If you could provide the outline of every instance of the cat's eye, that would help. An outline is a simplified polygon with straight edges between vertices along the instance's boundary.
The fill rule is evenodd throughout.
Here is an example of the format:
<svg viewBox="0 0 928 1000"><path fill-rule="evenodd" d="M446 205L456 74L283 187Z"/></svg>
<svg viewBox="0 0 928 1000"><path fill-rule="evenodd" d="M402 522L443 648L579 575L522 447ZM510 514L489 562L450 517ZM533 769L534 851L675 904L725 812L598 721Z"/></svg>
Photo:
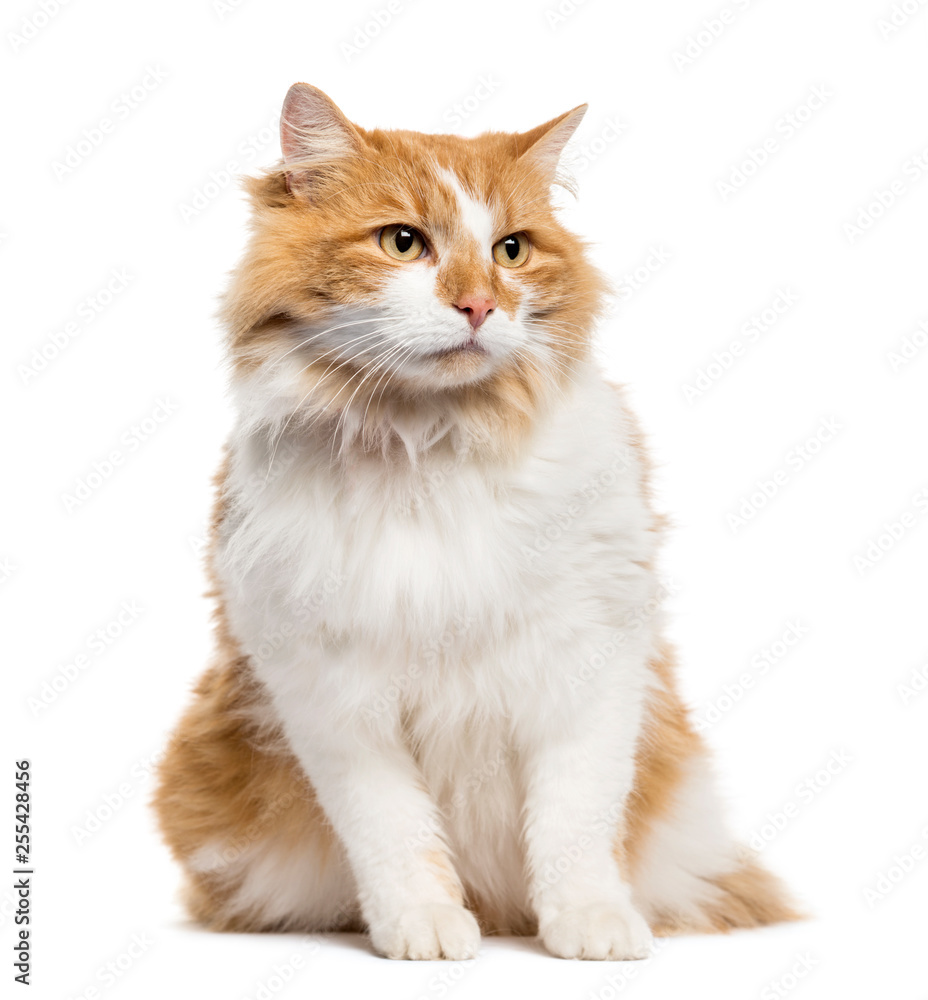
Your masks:
<svg viewBox="0 0 928 1000"><path fill-rule="evenodd" d="M518 267L525 263L529 255L530 245L528 238L525 233L512 233L498 241L493 247L493 253L495 261L502 266L510 268Z"/></svg>
<svg viewBox="0 0 928 1000"><path fill-rule="evenodd" d="M399 261L410 261L418 259L425 252L425 241L419 232L410 226L399 224L394 224L383 227L379 240L380 246L387 255Z"/></svg>

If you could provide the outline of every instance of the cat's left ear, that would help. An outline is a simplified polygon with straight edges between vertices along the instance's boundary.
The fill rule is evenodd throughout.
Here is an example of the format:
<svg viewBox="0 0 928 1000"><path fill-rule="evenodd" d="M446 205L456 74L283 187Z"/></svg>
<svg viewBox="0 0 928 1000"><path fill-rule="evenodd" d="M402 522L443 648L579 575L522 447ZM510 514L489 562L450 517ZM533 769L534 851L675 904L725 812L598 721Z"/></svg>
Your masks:
<svg viewBox="0 0 928 1000"><path fill-rule="evenodd" d="M349 158L362 152L362 140L358 131L329 97L317 88L304 83L296 83L290 87L282 107L280 128L282 153L287 170L287 184L289 191L304 186L311 180L314 169L337 160Z"/></svg>
<svg viewBox="0 0 928 1000"><path fill-rule="evenodd" d="M588 108L588 104L583 104L529 131L519 135L520 159L533 162L549 176L552 184L556 179L560 158L568 141L580 123Z"/></svg>

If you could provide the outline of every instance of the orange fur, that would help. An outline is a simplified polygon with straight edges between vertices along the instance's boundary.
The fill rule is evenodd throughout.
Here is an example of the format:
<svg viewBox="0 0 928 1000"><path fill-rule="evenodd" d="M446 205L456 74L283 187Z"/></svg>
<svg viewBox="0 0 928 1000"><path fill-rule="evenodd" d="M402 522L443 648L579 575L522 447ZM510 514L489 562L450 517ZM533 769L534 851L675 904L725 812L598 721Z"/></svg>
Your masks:
<svg viewBox="0 0 928 1000"><path fill-rule="evenodd" d="M454 385L429 395L433 406L452 408L468 425L475 445L502 455L515 454L548 398L569 380L573 364L589 355L589 332L600 309L605 283L585 259L585 245L558 222L547 195L550 179L542 166L520 156L561 120L557 119L524 134L487 133L474 139L352 127L360 153L349 159L305 166L313 175L313 198L298 197L301 169L282 165L247 183L253 209L252 242L228 293L223 309L235 371L246 378L288 350L287 331L297 324L322 319L334 304L362 303L378 291L397 263L383 254L371 239L373 229L402 220L462 250L454 209L439 169L449 168L490 207L502 232L531 231L533 253L525 266L504 281L474 253L454 252L437 276L447 302L476 289L492 292L502 310L512 314L529 286L540 303L536 308L556 329L557 363L552 371L518 358L477 384ZM233 637L215 580L217 657L201 680L162 761L154 804L165 840L187 874L186 902L192 917L217 930L278 930L247 910L231 910L227 904L236 887L234 857L269 839L314 858L320 870L343 862L338 843L299 765L267 718L265 694ZM670 811L688 760L706 751L677 692L671 650L665 646L652 665L659 682L648 701L634 787L614 854L621 867L633 874L654 824ZM715 880L716 898L696 923L684 924L669 915L656 920L656 932L721 931L796 918L778 881L747 857L738 869ZM316 411L333 417L363 384L361 371L347 364L336 369L322 356L311 359L303 374ZM378 383L361 396L375 427L382 412L395 416L422 406L422 385L392 383L380 390ZM462 887L485 932L534 933L537 925L531 912L501 913ZM462 891L450 857L439 851L429 858L453 896ZM211 540L214 549L225 510L223 469L217 478L217 495ZM644 494L650 497L649 466L638 427L625 433L642 458ZM218 842L229 846L230 858L199 865L199 852ZM359 929L358 909L348 905L331 926ZM665 521L653 513L650 531L661 532Z"/></svg>
<svg viewBox="0 0 928 1000"><path fill-rule="evenodd" d="M408 266L388 258L371 239L371 231L401 219L451 248L446 261L436 265L442 300L452 304L463 292L490 292L504 312L513 314L526 288L537 298L536 309L555 329L555 367L543 370L529 359L514 359L477 384L452 385L437 393L429 386L364 377L364 370L350 365L333 366L327 356L317 357L305 370L305 388L316 408L336 423L341 409L351 398L368 409L369 425L378 426L380 414L415 410L426 388L438 408L452 408L469 424L474 440L484 449L512 455L547 398L570 379L573 366L589 352L588 333L601 309L605 283L585 259L584 243L559 223L547 195L550 180L539 165L518 156L558 119L526 134L489 133L473 138L354 128L362 147L360 154L316 170L313 198L296 197L287 189L287 169L283 164L247 184L252 204L252 241L225 300L223 316L230 333L233 365L240 371L250 372L282 355L291 346L281 334L290 326L322 318L333 306L364 303L377 293L396 268ZM441 170L450 169L491 208L501 233L530 229L533 249L526 264L503 278L475 254L460 226L451 190L442 178ZM465 359L452 358L446 363L453 381Z"/></svg>
<svg viewBox="0 0 928 1000"><path fill-rule="evenodd" d="M192 917L215 930L261 931L282 929L259 921L254 914L228 909L227 902L236 884L221 872L200 873L189 864L203 844L220 841L231 845L232 856L271 835L314 857L320 868L336 862L332 832L296 760L260 722L264 695L231 635L220 601L215 612L218 658L195 688L193 703L182 718L161 763L155 805L164 838L187 874L184 901ZM660 681L648 703L636 765L636 778L615 850L616 861L627 874L632 874L654 823L669 812L690 758L706 752L703 741L690 724L688 711L677 693L672 650L666 645L651 665ZM740 868L715 880L719 896L696 923L686 923L670 914L660 916L652 927L658 935L723 932L801 918L780 882L746 854ZM538 928L533 913L501 912L470 891L465 898L487 934L534 934ZM459 880L447 855L438 852L430 859L454 896L461 893ZM211 533L214 540L225 509L222 494L224 468L216 478L218 493ZM360 930L358 914L351 909L334 927Z"/></svg>

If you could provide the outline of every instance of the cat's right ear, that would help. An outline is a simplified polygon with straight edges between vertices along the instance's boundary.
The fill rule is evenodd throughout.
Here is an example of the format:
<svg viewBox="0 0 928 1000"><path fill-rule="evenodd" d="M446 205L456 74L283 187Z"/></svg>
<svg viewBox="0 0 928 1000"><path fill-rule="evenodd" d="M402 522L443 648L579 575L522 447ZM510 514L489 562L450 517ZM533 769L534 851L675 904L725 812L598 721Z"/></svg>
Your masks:
<svg viewBox="0 0 928 1000"><path fill-rule="evenodd" d="M330 98L319 89L304 83L294 83L286 95L281 113L280 132L288 191L303 190L311 183L313 172L324 164L357 155L361 151L362 141L357 129L349 122Z"/></svg>

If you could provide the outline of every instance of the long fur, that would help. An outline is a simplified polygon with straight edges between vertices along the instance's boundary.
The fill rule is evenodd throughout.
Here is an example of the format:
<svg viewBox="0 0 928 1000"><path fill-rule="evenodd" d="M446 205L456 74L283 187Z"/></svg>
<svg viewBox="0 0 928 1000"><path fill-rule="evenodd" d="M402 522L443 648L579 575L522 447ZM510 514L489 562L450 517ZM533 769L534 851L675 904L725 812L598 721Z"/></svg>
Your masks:
<svg viewBox="0 0 928 1000"><path fill-rule="evenodd" d="M296 84L283 107L283 163L248 184L253 210L251 242L224 301L233 391L239 415L218 480L209 560L216 606L217 654L177 729L161 767L156 806L164 837L185 872L186 902L195 919L221 930L367 929L377 950L393 957L470 957L480 933L540 934L551 952L569 957L628 958L645 955L651 933L715 932L796 918L781 885L728 835L721 820L708 753L676 691L674 654L662 636L662 585L653 566L664 523L650 505L649 468L640 431L620 389L607 383L591 359L590 339L606 288L579 239L561 226L549 200L560 153L583 113L582 107L525 133L489 133L473 139L360 129L316 89ZM429 255L415 262L394 261L378 245L377 232L395 222L423 232ZM532 254L520 269L495 265L489 243L513 231L529 234ZM472 335L461 304L478 291L494 301L494 311Z"/></svg>

